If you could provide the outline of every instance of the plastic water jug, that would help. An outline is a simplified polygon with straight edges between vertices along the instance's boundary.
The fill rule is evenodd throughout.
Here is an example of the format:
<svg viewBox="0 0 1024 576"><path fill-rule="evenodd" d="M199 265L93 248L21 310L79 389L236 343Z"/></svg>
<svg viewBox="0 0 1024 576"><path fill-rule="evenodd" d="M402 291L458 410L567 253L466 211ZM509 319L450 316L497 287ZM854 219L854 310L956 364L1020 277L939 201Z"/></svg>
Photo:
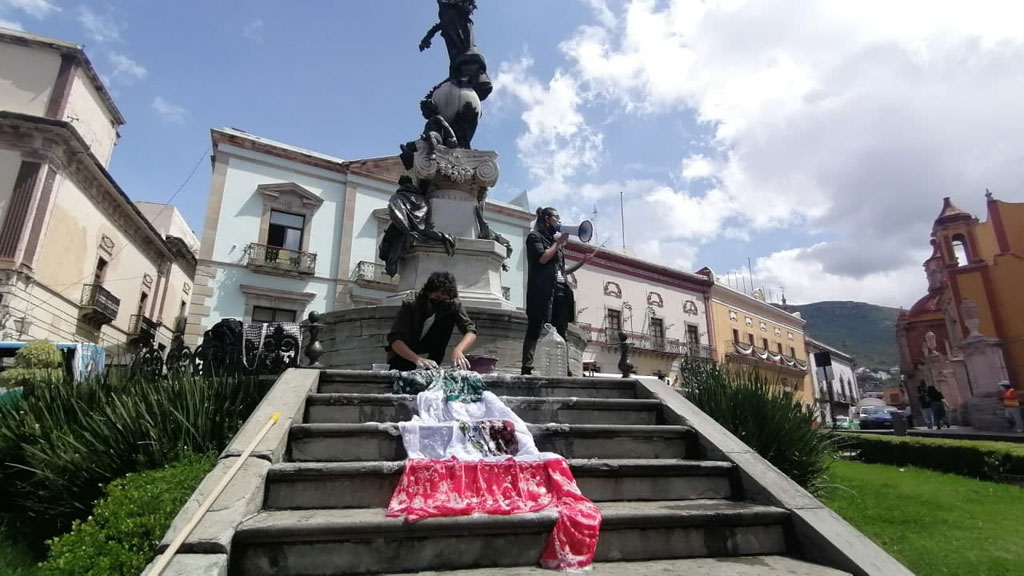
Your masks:
<svg viewBox="0 0 1024 576"><path fill-rule="evenodd" d="M551 324L545 324L542 330L542 335L537 344L534 364L538 370L537 374L546 377L565 377L568 373L568 357L566 343Z"/></svg>

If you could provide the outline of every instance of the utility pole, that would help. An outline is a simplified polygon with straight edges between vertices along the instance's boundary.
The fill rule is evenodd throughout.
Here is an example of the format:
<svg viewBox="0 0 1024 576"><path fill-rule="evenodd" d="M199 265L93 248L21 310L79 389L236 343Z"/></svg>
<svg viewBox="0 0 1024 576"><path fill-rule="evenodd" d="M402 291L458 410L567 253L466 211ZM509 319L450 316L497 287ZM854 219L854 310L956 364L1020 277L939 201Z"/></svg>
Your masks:
<svg viewBox="0 0 1024 576"><path fill-rule="evenodd" d="M626 240L624 222L624 210L623 191L620 190L620 217L622 240L622 244L623 254L626 250Z"/></svg>

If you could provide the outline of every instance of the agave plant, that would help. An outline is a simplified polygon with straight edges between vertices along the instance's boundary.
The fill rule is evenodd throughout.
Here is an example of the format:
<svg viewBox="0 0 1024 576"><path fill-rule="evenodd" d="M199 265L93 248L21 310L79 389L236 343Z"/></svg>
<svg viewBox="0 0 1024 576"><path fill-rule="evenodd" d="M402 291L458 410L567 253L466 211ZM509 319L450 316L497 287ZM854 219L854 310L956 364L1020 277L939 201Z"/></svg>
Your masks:
<svg viewBox="0 0 1024 576"><path fill-rule="evenodd" d="M129 473L163 466L187 454L220 451L264 395L270 383L248 376L207 378L178 373L164 378L133 377L126 373L111 372L78 384L61 377L44 379L33 383L33 393L16 402L0 404L0 518L29 532L37 542L66 530L74 519L86 516L108 482Z"/></svg>
<svg viewBox="0 0 1024 576"><path fill-rule="evenodd" d="M721 424L758 453L799 484L813 493L820 489L836 453L836 435L818 428L815 408L802 405L793 393L774 380L757 371L744 367L727 367L711 363L694 362L683 365L681 376L685 396L698 407Z"/></svg>

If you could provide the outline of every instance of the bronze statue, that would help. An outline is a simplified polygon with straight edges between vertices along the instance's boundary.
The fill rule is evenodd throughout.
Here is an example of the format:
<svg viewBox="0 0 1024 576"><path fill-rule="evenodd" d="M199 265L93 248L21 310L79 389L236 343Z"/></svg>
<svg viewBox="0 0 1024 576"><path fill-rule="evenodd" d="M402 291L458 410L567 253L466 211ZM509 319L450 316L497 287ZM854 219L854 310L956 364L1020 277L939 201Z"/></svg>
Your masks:
<svg viewBox="0 0 1024 576"><path fill-rule="evenodd" d="M389 200L389 212L391 223L386 230L379 248L378 257L385 262L385 272L392 277L398 273L399 260L411 249L414 242L443 245L450 257L455 253L455 241L452 236L435 230L430 215L430 205L426 195L432 183L423 180L417 187L410 176L402 176L399 180L399 187Z"/></svg>

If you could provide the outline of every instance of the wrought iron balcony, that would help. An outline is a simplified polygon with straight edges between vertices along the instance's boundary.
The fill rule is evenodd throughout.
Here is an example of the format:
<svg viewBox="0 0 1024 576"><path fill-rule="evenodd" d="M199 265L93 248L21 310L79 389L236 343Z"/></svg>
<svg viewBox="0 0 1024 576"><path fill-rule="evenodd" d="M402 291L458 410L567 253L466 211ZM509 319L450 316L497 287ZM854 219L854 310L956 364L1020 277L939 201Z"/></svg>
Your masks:
<svg viewBox="0 0 1024 576"><path fill-rule="evenodd" d="M714 359L714 349L709 346L684 342L673 338L657 337L649 334L639 333L611 328L595 328L588 324L579 324L587 335L588 341L608 345L615 346L620 343L619 332L625 333L628 342L633 346L634 350L654 352L672 355L685 356L697 359Z"/></svg>
<svg viewBox="0 0 1024 576"><path fill-rule="evenodd" d="M247 267L254 270L291 275L311 275L315 273L317 255L313 253L292 250L271 246L252 243L246 246Z"/></svg>
<svg viewBox="0 0 1024 576"><path fill-rule="evenodd" d="M355 277L356 284L369 288L373 288L379 290L394 290L398 285L398 276L392 277L387 275L384 271L384 265L376 262L367 262L365 260L356 264Z"/></svg>
<svg viewBox="0 0 1024 576"><path fill-rule="evenodd" d="M727 352L727 361L744 363L759 367L771 367L791 372L795 375L802 375L807 372L808 368L807 362L769 350L740 342L732 342L732 351Z"/></svg>
<svg viewBox="0 0 1024 576"><path fill-rule="evenodd" d="M83 286L80 315L83 321L96 327L113 322L117 317L120 304L120 300L100 284L88 284Z"/></svg>
<svg viewBox="0 0 1024 576"><path fill-rule="evenodd" d="M130 318L128 333L128 338L138 338L152 341L155 337L158 329L158 324L152 320L143 315L132 315Z"/></svg>

